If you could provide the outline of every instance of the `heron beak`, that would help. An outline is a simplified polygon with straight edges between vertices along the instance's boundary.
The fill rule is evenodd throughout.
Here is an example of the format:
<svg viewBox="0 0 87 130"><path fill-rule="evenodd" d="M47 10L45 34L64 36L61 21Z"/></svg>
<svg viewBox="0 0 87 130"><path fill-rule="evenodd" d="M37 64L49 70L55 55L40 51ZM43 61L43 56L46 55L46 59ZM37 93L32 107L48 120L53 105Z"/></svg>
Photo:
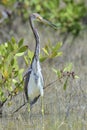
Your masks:
<svg viewBox="0 0 87 130"><path fill-rule="evenodd" d="M52 27L55 29L58 29L59 26L56 25L47 20L46 20L41 17L37 17L39 21Z"/></svg>
<svg viewBox="0 0 87 130"><path fill-rule="evenodd" d="M44 19L41 20L41 21L46 24L47 24L55 29L57 29L57 26L49 21L48 21Z"/></svg>

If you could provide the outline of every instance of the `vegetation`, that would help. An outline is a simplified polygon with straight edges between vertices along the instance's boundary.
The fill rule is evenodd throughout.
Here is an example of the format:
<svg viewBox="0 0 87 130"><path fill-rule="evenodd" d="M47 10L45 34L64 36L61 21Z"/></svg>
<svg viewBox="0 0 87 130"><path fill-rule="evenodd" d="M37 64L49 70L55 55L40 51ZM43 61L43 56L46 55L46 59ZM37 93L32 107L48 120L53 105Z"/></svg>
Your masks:
<svg viewBox="0 0 87 130"><path fill-rule="evenodd" d="M39 13L47 19L55 23L58 28L60 28L60 33L70 33L74 36L78 36L81 30L83 30L86 26L87 21L84 21L87 16L87 10L85 4L85 2L80 0L77 2L74 0L52 0L54 1L48 0L44 0L43 2L40 0L0 0L0 7L3 6L5 10L0 10L0 27L3 27L0 31L1 36L0 38L5 41L7 42L4 42L0 43L0 114L2 114L2 112L3 104L7 102L8 104L8 108L5 107L8 112L9 105L10 106L14 108L11 110L15 112L13 102L10 101L15 101L15 96L17 100L17 95L22 92L24 91L24 75L26 72L32 60L32 59L34 52L32 52L24 42L23 38L21 39L17 42L15 38L13 36L9 41L2 38L5 33L5 30L3 25L11 26L13 22L13 21L16 17L20 16L23 22L26 22L28 18L30 13L34 12L38 12ZM44 87L47 87L51 85L54 85L51 87L56 87L55 91L51 91L52 93L51 94L56 91L55 95L56 97L55 101L53 101L54 97L52 97L52 102L45 102L46 104L45 108L46 114L45 122L44 126L40 126L43 125L41 118L37 118L36 115L31 118L35 120L30 121L29 119L29 115L26 113L21 116L17 114L17 118L16 118L15 122L13 118L12 117L9 121L5 116L5 121L1 119L0 128L5 129L15 129L20 129L20 125L19 125L22 121L21 128L24 129L30 128L32 127L32 123L33 121L33 128L44 128L52 130L61 129L86 129L87 125L86 124L86 118L87 114L86 109L86 94L87 96L86 88L85 83L86 85L86 73L84 73L86 69L86 63L84 59L81 59L84 57L85 57L83 52L84 50L85 46L82 44L83 47L82 50L78 48L77 50L76 57L76 64L74 65L79 65L81 70L80 71L81 75L84 75L79 83L73 84L73 80L79 78L75 73L73 69L73 64L71 63L61 66L61 70L60 68L52 67L51 69L54 74L56 78L51 82ZM58 57L62 58L61 57L63 53L61 50L62 45L61 41L55 44L50 43L52 42L47 42L42 49L41 53L39 58L40 58L41 63L45 63L46 65L47 61L50 61L56 59L58 60ZM81 61L81 65L85 66L84 71L82 66L81 67L78 58L78 56ZM23 66L20 65L21 61L25 65ZM57 84L56 80L59 83L55 86L55 81ZM21 106L15 110L18 111L21 107ZM37 113L37 109L35 105L36 111L33 111ZM82 52L82 53L81 57L80 56L80 52ZM25 117L27 117L27 121L26 122ZM62 84L62 88L61 89L61 85L58 84ZM78 49L81 51L78 52ZM62 91L62 90L66 90L67 91ZM17 105L17 102L14 103ZM3 33L2 32L2 30L4 30ZM23 120L22 117L24 115ZM73 56L74 58L74 53ZM71 60L70 58L69 61ZM81 83L84 82L83 84ZM69 88L68 86L69 83Z"/></svg>
<svg viewBox="0 0 87 130"><path fill-rule="evenodd" d="M53 0L55 1L44 0L43 2L40 0L29 0L31 1L27 0L1 0L0 3L1 4L6 8L10 7L12 15L14 14L14 12L18 13L21 17L22 15L22 20L25 21L28 19L29 14L33 12L37 12L41 14L41 15L47 19L51 19L49 20L55 22L59 29L60 28L61 28L61 32L66 33L64 32L71 33L75 36L79 36L77 35L81 32L80 31L84 29L86 25L83 24L84 18L87 17L87 9L85 5L85 1L79 0L79 2L77 2L74 0Z"/></svg>
<svg viewBox="0 0 87 130"><path fill-rule="evenodd" d="M55 23L58 28L60 28L60 33L64 34L66 33L70 33L74 36L78 36L81 30L83 30L86 26L87 21L85 21L87 17L87 11L84 0L80 0L77 2L74 0L45 0L43 2L40 0L0 0L0 7L4 6L4 10L0 10L0 28L1 26L0 32L1 40L7 42L1 42L0 45L0 114L2 114L3 104L6 103L5 109L10 111L10 107L12 108L11 110L15 112L15 107L17 107L16 112L21 109L21 105L18 101L18 107L16 102L13 101L19 98L20 99L18 94L24 91L24 76L32 60L34 52L32 52L24 42L23 38L18 41L13 37L9 40L3 38L5 34L6 28L3 26L6 25L11 28L13 22L16 17L20 16L23 22L25 23L32 12L38 12L47 19ZM35 117L34 114L29 121L29 116L27 113L23 113L22 116L15 114L15 119L12 118L8 119L5 115L5 118L1 119L0 128L3 129L22 129L33 128L37 129L39 128L51 130L62 129L80 129L86 129L87 125L86 121L87 117L86 104L86 94L87 96L86 87L86 78L87 80L86 71L86 64L84 47L86 51L86 48L84 40L78 47L78 43L76 43L78 48L74 48L76 51L76 55L74 54L75 50L73 51L73 47L69 46L70 51L66 53L70 54L69 61L74 60L72 57L76 56L75 61L75 69L80 68L75 71L79 72L79 76L84 76L80 78L80 82L72 82L79 77L75 73L73 69L73 64L69 63L65 65L57 63L62 66L57 68L53 66L51 69L54 74L56 78L51 82L45 86L45 88L51 85L53 90L55 86L55 91L48 91L45 94L49 93L49 98L46 98L45 107L45 111L46 117L44 121L40 118L38 118L38 114L37 110L40 112L37 104L34 111ZM45 62L45 65L49 61L54 61L58 60L59 63L58 57L62 58L63 52L61 51L62 43L60 42L53 44L49 42L45 44L41 51L40 57L39 57L42 64ZM83 49L79 48L82 43ZM20 63L23 63L24 66L21 66ZM10 32L13 36L12 30ZM50 95L54 93L54 96ZM16 106L12 103L14 102L16 105ZM63 62L67 59L66 57ZM6 107L8 103L8 108ZM54 84L56 81L56 85ZM71 51L72 48L72 53ZM33 122L33 127L32 125ZM33 114L33 110L32 113Z"/></svg>
<svg viewBox="0 0 87 130"><path fill-rule="evenodd" d="M1 12L0 13L0 19L3 19L2 21L0 20L0 24L2 24L6 21L5 20L9 22L14 19L15 15L15 14L21 16L23 22L26 22L28 18L30 13L34 12L38 12L39 13L47 19L50 19L50 21L54 21L55 22L57 27L60 28L61 28L61 32L66 33L71 33L75 36L77 36L84 27L86 25L83 25L82 21L85 16L86 18L87 10L84 2L82 1L77 2L73 0L63 0L62 2L63 6L61 6L61 1L59 0L50 1L44 0L43 2L40 0L14 0L1 0L0 3L0 5L2 5L4 6L6 10L4 12L6 15L3 15L3 12ZM0 103L3 104L6 100L7 102L8 97L11 97L18 94L19 92L23 91L23 75L26 70L23 69L25 68L20 68L19 61L21 57L24 63L25 61L25 65L28 67L31 62L33 56L33 52L25 45L24 44L23 39L22 39L17 43L14 37L11 40L4 43L0 45ZM62 52L58 50L61 48L62 44L63 43L58 43L55 45L51 45L53 44L49 43L42 48L43 52L40 56L40 61L43 62L48 59L53 59L57 57L62 55ZM61 70L57 70L53 68L54 73L57 75L57 79L61 82L62 81L64 77L63 87L65 91L66 89L69 78L76 79L74 78L78 78L72 70L72 65L70 62L70 64L66 66ZM10 6L10 10L8 9Z"/></svg>
<svg viewBox="0 0 87 130"><path fill-rule="evenodd" d="M7 42L0 45L0 100L2 103L7 100L8 96L12 97L13 96L17 94L19 94L17 93L23 90L23 72L25 72L24 68L20 68L20 66L18 62L20 59L18 58L22 57L22 59L25 63L27 67L28 67L31 62L33 56L33 52L29 50L27 46L25 45L23 45L23 39L21 39L17 44L15 38L12 38L11 40ZM59 51L60 46L61 48L61 44L59 43L57 43L55 47L52 47L52 51L50 48L51 51L49 52L51 53L47 52L46 46L44 49L43 47L44 56L42 55L40 56L40 60L43 61L47 59L48 58L55 58L55 57L60 55L61 53ZM57 50L56 48L57 46ZM54 48L54 52L53 50ZM26 55L25 53L26 51ZM54 54L55 52L55 56Z"/></svg>
<svg viewBox="0 0 87 130"><path fill-rule="evenodd" d="M22 87L20 83L22 80L22 76L24 69L19 67L18 61L19 57L23 56L24 55L24 51L28 50L27 49L27 46L23 45L23 39L21 39L18 43L18 45L16 42L14 38L12 38L11 41L10 41L6 43L1 44L0 47L0 101L2 101L2 102L6 100L7 99L7 95L11 96L18 93L19 89L20 90L20 92L23 87L23 84Z"/></svg>
<svg viewBox="0 0 87 130"><path fill-rule="evenodd" d="M11 37L13 38L9 41L0 45L0 100L1 104L3 104L7 101L8 97L11 98L13 97L11 96L16 96L19 92L23 91L23 86L24 88L23 81L23 72L27 72L26 71L24 68L20 68L19 62L18 61L20 60L20 56L27 67L28 69L28 67L31 62L33 56L33 52L25 45L23 43L23 39L22 39L17 43L15 39L15 38ZM54 46L53 47L50 43L50 47L49 45L45 45L45 46L46 47L42 48L43 52L44 53L40 55L40 61L43 62L48 59L53 59L57 57L62 55L62 52L59 51L62 45L61 43L58 43ZM70 64L62 70L58 70L54 69L53 70L56 74L58 78L59 82L63 78L65 77L64 90L66 89L67 83L69 78L73 77L73 79L76 78L74 72L72 72L72 64Z"/></svg>

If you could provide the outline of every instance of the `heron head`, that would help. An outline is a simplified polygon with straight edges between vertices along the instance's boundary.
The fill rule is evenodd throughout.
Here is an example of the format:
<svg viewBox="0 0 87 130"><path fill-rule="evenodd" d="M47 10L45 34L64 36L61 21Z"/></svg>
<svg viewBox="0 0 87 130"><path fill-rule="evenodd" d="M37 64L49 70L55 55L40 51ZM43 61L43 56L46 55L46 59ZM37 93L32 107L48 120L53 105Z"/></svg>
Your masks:
<svg viewBox="0 0 87 130"><path fill-rule="evenodd" d="M34 20L38 20L38 21L43 23L46 24L47 24L53 27L54 28L58 27L54 24L53 24L39 15L38 13L34 13L29 16Z"/></svg>
<svg viewBox="0 0 87 130"><path fill-rule="evenodd" d="M42 21L43 18L37 13L34 13L29 16L34 20Z"/></svg>

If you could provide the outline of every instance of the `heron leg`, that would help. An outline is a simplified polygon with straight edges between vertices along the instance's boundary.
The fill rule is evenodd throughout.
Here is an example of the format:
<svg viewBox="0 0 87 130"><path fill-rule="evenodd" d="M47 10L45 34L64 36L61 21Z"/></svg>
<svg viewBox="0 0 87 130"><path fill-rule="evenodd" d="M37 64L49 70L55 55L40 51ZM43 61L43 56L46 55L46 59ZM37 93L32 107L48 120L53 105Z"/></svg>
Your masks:
<svg viewBox="0 0 87 130"><path fill-rule="evenodd" d="M30 100L28 100L28 111L30 114L31 109Z"/></svg>
<svg viewBox="0 0 87 130"><path fill-rule="evenodd" d="M30 121L31 119L31 105L29 101L28 100L28 104L27 108L29 115Z"/></svg>
<svg viewBox="0 0 87 130"><path fill-rule="evenodd" d="M30 103L28 103L28 112L30 112Z"/></svg>
<svg viewBox="0 0 87 130"><path fill-rule="evenodd" d="M44 116L44 105L43 96L41 96L41 106L42 116Z"/></svg>

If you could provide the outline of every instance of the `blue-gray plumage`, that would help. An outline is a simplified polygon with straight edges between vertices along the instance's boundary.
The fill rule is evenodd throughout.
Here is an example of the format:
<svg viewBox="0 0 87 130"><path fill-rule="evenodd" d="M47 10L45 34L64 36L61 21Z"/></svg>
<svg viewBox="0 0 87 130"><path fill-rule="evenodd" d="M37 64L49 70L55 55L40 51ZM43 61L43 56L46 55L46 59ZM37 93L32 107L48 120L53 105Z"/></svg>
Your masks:
<svg viewBox="0 0 87 130"><path fill-rule="evenodd" d="M25 86L24 86L26 98L30 105L30 106L34 104L41 95L42 98L44 93L43 90L43 86L44 86L42 73L41 72L41 68L39 59L40 49L40 42L39 35L36 28L34 26L34 20L37 20L44 23L48 24L52 26L56 26L52 24L46 20L42 18L39 14L35 13L34 13L30 15L29 20L34 36L36 41L36 45L34 55L32 61L32 62L28 71L25 76Z"/></svg>
<svg viewBox="0 0 87 130"><path fill-rule="evenodd" d="M41 72L41 68L39 58L40 48L40 44L39 44L40 42L39 35L36 29L35 29L33 21L36 19L42 19L39 14L33 13L35 14L30 15L29 19L32 30L34 34L35 40L36 38L36 43L35 52L33 57L32 62L28 71L25 77L25 92L26 98L29 102L31 106L32 105L36 102L40 95L43 96L43 85L44 87L43 81L43 77Z"/></svg>

